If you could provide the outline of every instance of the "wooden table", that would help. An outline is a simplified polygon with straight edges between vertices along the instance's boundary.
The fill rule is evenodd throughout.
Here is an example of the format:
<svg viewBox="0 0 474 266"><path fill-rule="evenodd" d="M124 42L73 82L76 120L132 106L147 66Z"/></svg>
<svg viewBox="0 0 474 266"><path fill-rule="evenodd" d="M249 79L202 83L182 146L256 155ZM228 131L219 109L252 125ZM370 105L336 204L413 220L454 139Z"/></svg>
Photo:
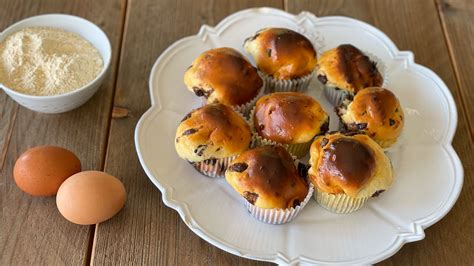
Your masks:
<svg viewBox="0 0 474 266"><path fill-rule="evenodd" d="M110 72L101 89L88 103L76 110L61 115L48 115L36 113L21 107L0 91L0 167L1 177L0 265L108 264L175 264L179 265L202 264L255 264L259 263L229 254L209 244L191 232L181 220L176 212L163 204L159 190L148 180L137 159L133 139L134 128L142 113L149 108L148 77L153 63L165 48L182 37L196 33L202 24L214 25L228 15L242 9L258 6L274 6L295 14L306 9L318 16L341 15L352 17L368 22L385 32L401 50L412 50L416 61L434 70L448 85L458 106L459 122L453 144L463 163L465 171L464 188L458 201L450 213L438 223L426 230L426 240L406 244L398 253L380 264L466 265L474 263L474 156L473 152L474 96L472 89L474 80L474 0L367 0L347 1L319 0L315 1L189 0L121 0L111 1L77 0L62 1L56 0L35 1L2 0L0 4L0 30L21 19L43 13L67 13L83 17L94 22L106 32L112 43L113 55ZM104 223L91 226L80 226L67 222L57 211L54 197L34 198L23 193L16 187L12 178L12 168L17 157L28 148L44 144L59 145L74 151L82 161L84 169L103 170L121 178L128 192L128 200L124 209L114 218Z"/></svg>

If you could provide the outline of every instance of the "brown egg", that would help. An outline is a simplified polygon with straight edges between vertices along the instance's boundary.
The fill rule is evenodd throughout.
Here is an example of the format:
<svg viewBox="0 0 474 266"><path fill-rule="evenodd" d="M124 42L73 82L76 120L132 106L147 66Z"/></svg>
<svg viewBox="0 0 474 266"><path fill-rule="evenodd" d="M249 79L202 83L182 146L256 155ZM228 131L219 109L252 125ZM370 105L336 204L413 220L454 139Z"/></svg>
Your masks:
<svg viewBox="0 0 474 266"><path fill-rule="evenodd" d="M51 196L56 194L60 186L67 178L76 173L81 171L81 161L70 151L60 147L50 146L39 146L30 149L23 153L17 160L14 167L13 172L14 179L18 187L26 193L36 196Z"/></svg>
<svg viewBox="0 0 474 266"><path fill-rule="evenodd" d="M60 187L56 198L57 207L62 215L68 220L76 224L87 225L99 223L109 219L120 211L125 204L126 196L126 192L124 186L120 180L115 177L103 172L97 171L85 171L76 174L67 179Z"/></svg>

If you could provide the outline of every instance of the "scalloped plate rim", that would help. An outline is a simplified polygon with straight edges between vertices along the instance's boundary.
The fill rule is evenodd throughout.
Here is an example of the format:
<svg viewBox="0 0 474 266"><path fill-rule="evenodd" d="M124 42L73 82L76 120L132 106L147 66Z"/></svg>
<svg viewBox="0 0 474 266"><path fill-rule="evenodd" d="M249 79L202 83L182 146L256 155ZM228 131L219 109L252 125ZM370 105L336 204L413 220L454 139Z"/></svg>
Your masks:
<svg viewBox="0 0 474 266"><path fill-rule="evenodd" d="M457 112L454 100L449 90L441 78L430 69L415 63L413 53L409 51L400 51L387 35L375 27L359 20L341 16L317 17L308 11L301 11L297 16L275 8L264 7L260 8L252 8L233 13L222 20L214 27L202 24L198 34L182 38L175 42L162 52L154 64L150 73L149 87L151 106L141 117L137 123L134 135L135 147L142 167L150 180L162 192L162 199L165 205L177 211L184 222L194 233L211 244L232 254L252 259L281 263L322 263L326 264L353 263L374 263L385 259L396 253L405 243L422 240L425 236L424 229L439 221L449 212L456 202L462 189L463 179L463 169L460 159L451 144L456 130L457 122ZM272 254L255 254L236 248L201 228L191 215L186 204L172 198L173 188L159 182L146 165L140 149L140 133L147 121L152 115L160 112L162 107L160 102L153 92L154 74L161 63L169 52L188 41L204 37L208 34L218 34L237 17L254 13L276 13L300 22L305 19L316 20L340 20L355 23L370 31L387 45L394 59L403 58L407 66L414 68L417 72L434 79L434 81L439 87L448 104L449 114L449 124L445 134L439 143L445 150L451 161L455 174L454 178L453 191L441 207L426 217L414 221L409 225L414 228L414 234L397 234L394 242L383 251L375 255L370 255L348 261L320 261L301 256L292 259L279 252Z"/></svg>

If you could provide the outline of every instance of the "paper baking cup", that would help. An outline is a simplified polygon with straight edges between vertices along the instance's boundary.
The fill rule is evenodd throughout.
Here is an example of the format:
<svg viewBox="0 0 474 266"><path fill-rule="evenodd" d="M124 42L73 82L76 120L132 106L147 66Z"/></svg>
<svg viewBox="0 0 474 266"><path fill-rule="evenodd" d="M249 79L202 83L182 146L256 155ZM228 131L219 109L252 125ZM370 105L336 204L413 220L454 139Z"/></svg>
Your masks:
<svg viewBox="0 0 474 266"><path fill-rule="evenodd" d="M364 204L367 201L368 197L362 198L355 198L348 196L344 193L336 194L330 194L316 189L314 196L319 205L328 210L336 213L345 214L353 212L360 209Z"/></svg>
<svg viewBox="0 0 474 266"><path fill-rule="evenodd" d="M307 75L303 77L295 79L287 80L274 79L274 78L260 71L259 72L260 76L264 79L265 84L265 93L280 92L302 92L306 91L306 90L309 85L311 80L314 75L314 71Z"/></svg>
<svg viewBox="0 0 474 266"><path fill-rule="evenodd" d="M301 211L306 205L309 201L314 192L314 188L313 184L309 183L308 193L304 200L300 205L295 208L291 207L286 209L266 209L255 206L251 204L245 200L245 205L252 216L261 221L267 223L276 225L280 224L284 224L289 222L293 220Z"/></svg>
<svg viewBox="0 0 474 266"><path fill-rule="evenodd" d="M340 89L336 89L336 87L325 85L324 86L324 93L329 102L334 106L340 106L345 98L349 95L350 95L350 92Z"/></svg>
<svg viewBox="0 0 474 266"><path fill-rule="evenodd" d="M342 102L347 96L351 94L351 93L347 91L342 89L338 89L334 86L327 85L323 85L324 87L324 93L329 102L334 106L338 106L342 104ZM390 76L386 66L382 60L377 56L369 52L364 52L370 59L372 61L376 63L378 70L381 74L383 78L383 82L381 87L385 88L389 85Z"/></svg>
<svg viewBox="0 0 474 266"><path fill-rule="evenodd" d="M225 177L225 172L228 167L231 163L237 156L231 156L233 157L229 157L217 159L210 159L198 162L196 162L192 163L192 164L196 170L205 175L212 178L221 178Z"/></svg>
<svg viewBox="0 0 474 266"><path fill-rule="evenodd" d="M265 90L266 86L265 84L265 80L264 79L262 87L260 89L258 94L253 99L246 103L241 105L237 105L231 106L233 109L241 114L246 117L248 117L250 112L255 105L255 104L258 99L259 98L265 94ZM201 97L201 106L204 106L208 104L207 99L203 97Z"/></svg>
<svg viewBox="0 0 474 266"><path fill-rule="evenodd" d="M265 94L265 87L266 89L265 81L263 81L263 85L260 89L259 93L249 102L245 104L237 106L232 106L234 110L242 114L246 117L248 117L251 111L255 105L257 100L262 96Z"/></svg>

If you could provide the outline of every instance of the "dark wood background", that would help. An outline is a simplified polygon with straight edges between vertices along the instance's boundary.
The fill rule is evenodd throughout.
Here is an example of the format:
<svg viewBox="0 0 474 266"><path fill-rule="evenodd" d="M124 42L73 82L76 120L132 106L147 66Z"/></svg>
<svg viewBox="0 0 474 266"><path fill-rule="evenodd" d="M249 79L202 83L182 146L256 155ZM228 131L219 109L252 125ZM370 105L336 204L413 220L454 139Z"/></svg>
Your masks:
<svg viewBox="0 0 474 266"><path fill-rule="evenodd" d="M472 265L474 261L474 184L473 141L474 95L472 91L474 63L474 0L296 0L265 1L243 0L121 0L111 1L77 0L64 1L56 0L33 1L23 0L0 0L0 30L21 19L42 13L67 13L83 17L94 22L106 32L112 43L113 51L111 70L101 89L88 103L76 110L61 115L46 115L35 113L18 105L0 91L0 184L1 190L0 265L48 264L147 264L151 265L232 264L236 265L263 264L229 254L209 244L191 232L181 220L175 211L163 205L159 190L154 187L143 172L136 155L133 140L134 128L142 113L149 108L148 77L153 63L163 50L181 37L196 34L202 24L214 25L230 14L239 10L259 6L273 6L295 14L307 9L318 16L343 15L365 21L384 31L401 50L412 50L416 61L434 70L448 85L458 106L459 122L453 144L465 168L464 187L458 202L446 217L426 230L426 238L422 241L406 244L397 254L380 263L390 265ZM112 220L93 226L81 226L72 224L63 219L57 211L54 198L33 198L17 190L12 177L12 168L17 157L28 148L44 144L59 145L74 151L81 159L84 169L104 170L120 178L125 184L128 194L127 206Z"/></svg>

